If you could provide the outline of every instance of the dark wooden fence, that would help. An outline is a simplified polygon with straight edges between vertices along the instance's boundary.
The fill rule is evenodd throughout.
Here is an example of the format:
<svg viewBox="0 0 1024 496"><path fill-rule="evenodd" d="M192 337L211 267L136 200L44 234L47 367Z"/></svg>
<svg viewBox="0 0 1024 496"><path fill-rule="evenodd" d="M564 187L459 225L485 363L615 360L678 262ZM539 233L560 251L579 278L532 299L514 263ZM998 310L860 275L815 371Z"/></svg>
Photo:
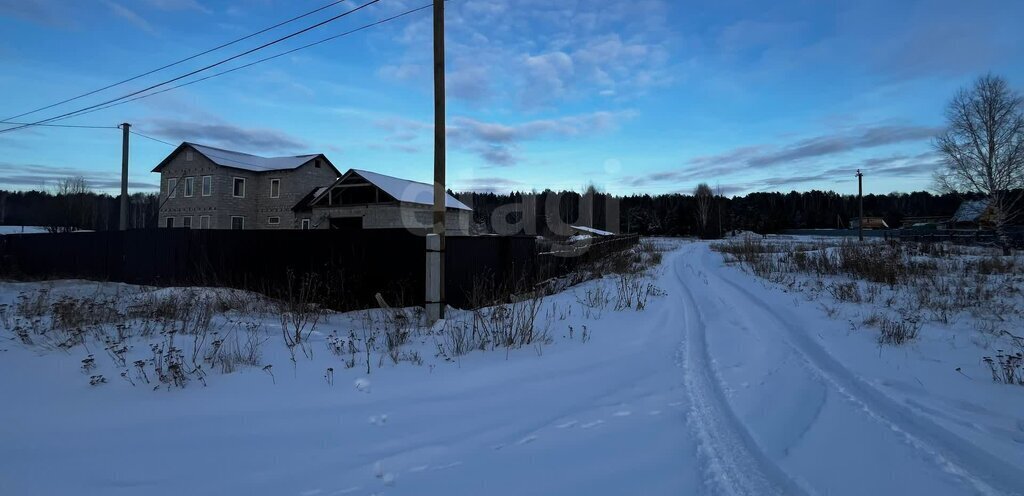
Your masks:
<svg viewBox="0 0 1024 496"><path fill-rule="evenodd" d="M901 241L922 242L926 243L937 242L948 242L965 245L985 245L996 246L998 241L996 232L992 230L972 230L958 229L936 230L902 229L897 232ZM1020 248L1024 247L1024 228L1012 227L1007 230L1007 236L1011 245Z"/></svg>
<svg viewBox="0 0 1024 496"><path fill-rule="evenodd" d="M421 304L424 296L425 239L420 235L404 230L250 230L246 231L167 229L55 234L24 234L0 236L0 276L23 279L77 278L161 286L218 286L248 289L277 297L312 273L325 303L340 310L375 306L374 295L379 292L392 304ZM499 287L521 287L564 274L595 258L637 243L633 236L611 238L575 252L542 253L534 236L449 236L446 249L446 292L448 303L459 308L469 306L474 286L485 280Z"/></svg>

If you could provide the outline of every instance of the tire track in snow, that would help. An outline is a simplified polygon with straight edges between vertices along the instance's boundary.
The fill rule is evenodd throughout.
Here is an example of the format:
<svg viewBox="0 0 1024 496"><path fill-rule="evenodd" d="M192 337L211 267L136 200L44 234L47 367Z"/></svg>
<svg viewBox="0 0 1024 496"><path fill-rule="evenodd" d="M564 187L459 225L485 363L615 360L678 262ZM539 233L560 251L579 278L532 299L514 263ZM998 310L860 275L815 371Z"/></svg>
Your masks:
<svg viewBox="0 0 1024 496"><path fill-rule="evenodd" d="M759 313L764 317L756 319L767 327L775 329L811 370L828 382L842 395L860 407L863 412L902 436L913 447L936 462L941 469L966 483L979 493L988 495L1019 494L1024 486L1024 473L928 419L915 414L857 376L841 364L806 333L794 328L780 310L772 307L742 286L718 273L708 262L710 251L697 255L703 273L711 275L740 297L741 301L733 300L734 306Z"/></svg>
<svg viewBox="0 0 1024 496"><path fill-rule="evenodd" d="M685 330L685 339L677 354L677 364L683 369L686 388L690 398L690 414L688 418L695 432L701 453L706 457L711 479L721 493L732 495L774 495L803 494L802 490L775 464L765 456L729 406L711 366L705 339L705 323L693 295L678 272L678 260L682 254L678 254L673 262L676 289L683 298L683 319L673 318L677 322L682 319ZM672 317L678 317L679 307L672 307Z"/></svg>

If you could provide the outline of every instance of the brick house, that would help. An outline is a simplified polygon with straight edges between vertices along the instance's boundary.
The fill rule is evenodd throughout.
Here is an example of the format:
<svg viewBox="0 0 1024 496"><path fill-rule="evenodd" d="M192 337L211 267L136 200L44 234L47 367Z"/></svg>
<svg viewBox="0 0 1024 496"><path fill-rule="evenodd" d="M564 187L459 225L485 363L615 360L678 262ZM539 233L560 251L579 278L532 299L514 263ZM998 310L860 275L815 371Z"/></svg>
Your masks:
<svg viewBox="0 0 1024 496"><path fill-rule="evenodd" d="M399 178L364 170L351 169L329 185L315 190L306 198L295 206L296 216L304 226L315 229L377 229L400 228L418 230L429 230L433 224L433 185ZM470 225L473 219L472 209L451 195L447 193L445 222L447 234L465 235L470 233Z"/></svg>
<svg viewBox="0 0 1024 496"><path fill-rule="evenodd" d="M207 229L293 229L301 227L294 214L293 207L313 189L334 182L341 174L323 154L268 158L191 143L185 141L152 170L161 174L161 186L160 227L183 227Z"/></svg>
<svg viewBox="0 0 1024 496"><path fill-rule="evenodd" d="M427 229L432 226L433 186L362 170L350 170L343 174L322 154L267 158L188 142L183 142L152 170L161 174L161 186L159 218L161 227L180 227L204 229L379 229L394 228ZM446 224L448 233L467 234L472 220L472 209L448 194Z"/></svg>

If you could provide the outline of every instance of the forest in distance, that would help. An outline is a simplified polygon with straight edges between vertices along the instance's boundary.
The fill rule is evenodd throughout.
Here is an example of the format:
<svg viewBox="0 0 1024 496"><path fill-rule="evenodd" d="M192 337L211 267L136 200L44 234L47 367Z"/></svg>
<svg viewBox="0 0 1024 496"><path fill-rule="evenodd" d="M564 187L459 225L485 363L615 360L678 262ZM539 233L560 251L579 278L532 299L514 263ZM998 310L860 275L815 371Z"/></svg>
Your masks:
<svg viewBox="0 0 1024 496"><path fill-rule="evenodd" d="M550 234L546 205L558 205L558 219L567 224L589 224L593 227L617 229L608 217L618 215L620 232L649 235L718 237L722 231L745 230L761 233L775 233L788 229L846 228L850 219L858 216L857 195L842 195L831 191L781 192L760 192L730 197L714 195L703 209L696 195L678 193L674 194L614 196L591 189L582 194L573 191L528 193L467 192L454 194L474 209L474 231L481 233L496 232L494 212L502 206L531 203L538 221L534 224L537 234ZM87 190L70 192L30 191L0 191L0 225L48 227L55 231L118 229L119 197ZM910 193L868 194L864 196L864 216L883 217L890 226L898 227L904 217L952 216L962 201L977 199L980 195L951 193L939 194L922 191ZM130 196L129 227L134 228L157 228L160 198L157 194L136 193ZM591 220L581 216L581 210L593 210ZM499 219L498 222L515 222L520 219ZM529 212L531 207L519 210Z"/></svg>

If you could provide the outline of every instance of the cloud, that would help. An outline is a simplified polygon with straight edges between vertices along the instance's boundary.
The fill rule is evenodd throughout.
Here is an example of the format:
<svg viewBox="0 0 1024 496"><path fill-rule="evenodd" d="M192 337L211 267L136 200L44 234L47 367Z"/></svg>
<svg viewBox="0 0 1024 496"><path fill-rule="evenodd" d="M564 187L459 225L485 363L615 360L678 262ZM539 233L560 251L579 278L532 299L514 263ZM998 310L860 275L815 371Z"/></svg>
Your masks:
<svg viewBox="0 0 1024 496"><path fill-rule="evenodd" d="M200 143L217 145L238 150L242 152L296 150L304 149L307 145L304 141L277 130L264 128L247 128L213 120L197 120L155 119L140 126L148 134L176 141L195 141Z"/></svg>
<svg viewBox="0 0 1024 496"><path fill-rule="evenodd" d="M506 192L521 189L526 185L522 182L500 177L480 177L482 178L459 179L452 180L452 190L476 192Z"/></svg>
<svg viewBox="0 0 1024 496"><path fill-rule="evenodd" d="M932 151L910 156L904 154L868 158L853 166L845 168L823 166L817 161L826 160L834 163L836 157L848 153L896 144L928 141L941 131L938 127L907 125L875 125L797 140L779 145L760 144L738 147L716 155L695 157L688 162L688 167L626 178L626 184L636 187L668 182L687 182L738 175L765 174L780 166L794 167L817 172L786 176L775 176L761 180L760 185L771 186L818 181L832 181L836 178L852 174L858 168L877 174L896 177L902 174L914 174L934 170L938 158Z"/></svg>
<svg viewBox="0 0 1024 496"><path fill-rule="evenodd" d="M120 17L141 30L149 34L156 34L156 31L150 23L133 11L119 4L109 0L106 0L105 3L108 7L116 16Z"/></svg>
<svg viewBox="0 0 1024 496"><path fill-rule="evenodd" d="M144 0L146 4L161 10L172 11L193 10L209 14L211 11L205 7L196 0Z"/></svg>
<svg viewBox="0 0 1024 496"><path fill-rule="evenodd" d="M526 142L556 138L584 138L612 131L636 114L631 111L612 112L600 111L591 113L547 119L541 119L512 124L487 122L464 116L455 116L449 119L447 134L448 143L452 148L468 151L478 156L491 166L513 166L523 161L522 150ZM420 151L410 142L429 137L433 130L433 124L402 118L388 117L375 120L374 126L389 133L385 140L392 144L391 148L412 153Z"/></svg>
<svg viewBox="0 0 1024 496"><path fill-rule="evenodd" d="M673 32L667 22L668 2L664 0L644 0L623 5L588 2L551 2L547 0L468 0L450 4L446 13L446 39L450 98L476 104L483 102L512 102L524 109L550 108L562 102L595 96L613 94L620 98L632 98L654 87L674 81L670 60ZM430 68L430 45L432 33L428 15L409 24L393 39L406 48L397 61L381 69L378 74L384 78L421 85Z"/></svg>
<svg viewBox="0 0 1024 496"><path fill-rule="evenodd" d="M73 24L72 18L67 13L67 3L62 0L0 0L0 15L13 17L43 25L54 26L67 26Z"/></svg>
<svg viewBox="0 0 1024 496"><path fill-rule="evenodd" d="M495 166L512 166L523 160L520 153L524 142L543 139L588 137L613 130L624 120L633 116L631 112L602 112L548 119L536 120L510 125L485 122L466 117L454 117L447 132L448 138L454 147L468 150L478 155L486 162Z"/></svg>
<svg viewBox="0 0 1024 496"><path fill-rule="evenodd" d="M120 190L120 163L114 164L109 168L110 173L70 167L38 164L17 164L5 162L0 162L0 185L6 188L44 190L62 180L74 177L83 177L90 188L98 190ZM159 190L159 185L153 183L134 181L130 178L129 185L130 190Z"/></svg>

